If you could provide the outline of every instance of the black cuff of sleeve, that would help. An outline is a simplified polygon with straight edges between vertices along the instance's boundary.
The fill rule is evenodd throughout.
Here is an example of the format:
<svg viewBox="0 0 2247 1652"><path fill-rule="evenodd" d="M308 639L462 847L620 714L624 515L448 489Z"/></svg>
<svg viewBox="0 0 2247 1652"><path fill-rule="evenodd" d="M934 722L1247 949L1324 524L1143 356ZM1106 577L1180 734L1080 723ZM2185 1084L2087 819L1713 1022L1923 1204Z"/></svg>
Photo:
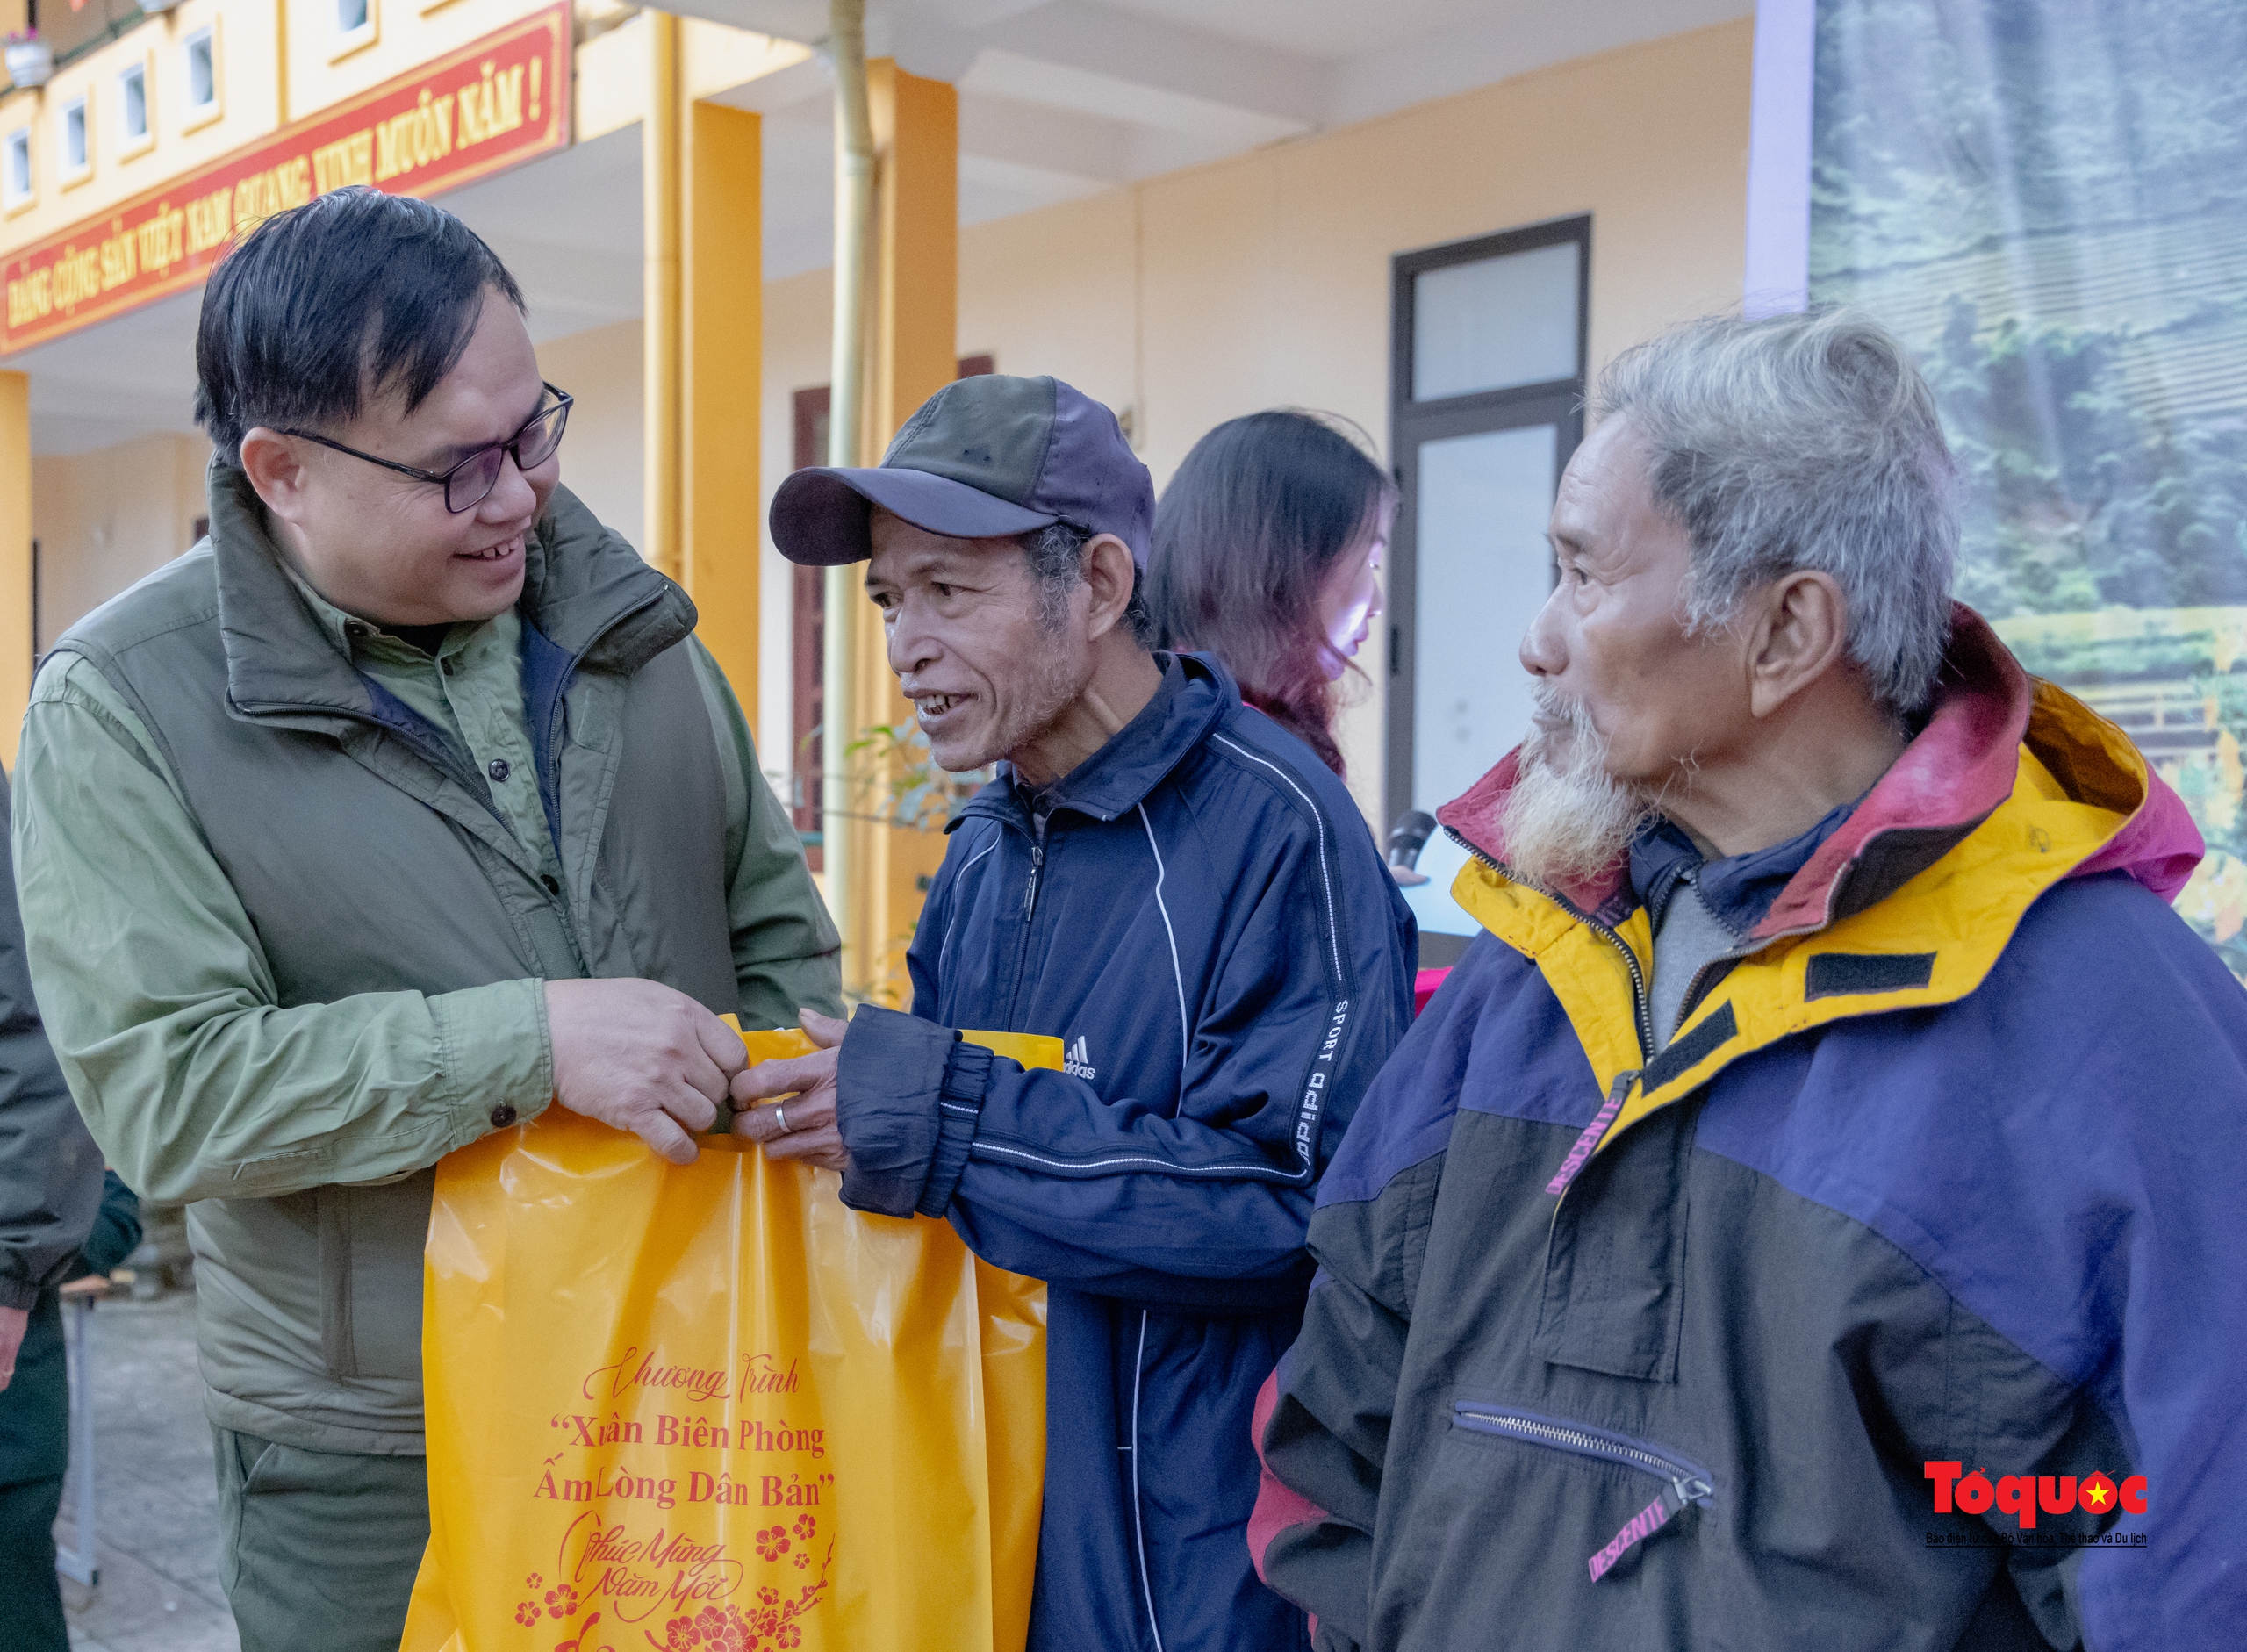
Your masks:
<svg viewBox="0 0 2247 1652"><path fill-rule="evenodd" d="M41 1293L40 1286L29 1281L12 1277L0 1276L0 1307L15 1309L28 1311L36 1306Z"/></svg>
<svg viewBox="0 0 2247 1652"><path fill-rule="evenodd" d="M991 1069L992 1052L982 1046L958 1040L950 1052L939 1098L940 1135L931 1161L929 1179L915 1209L921 1214L941 1217L947 1210L965 1168L977 1130Z"/></svg>

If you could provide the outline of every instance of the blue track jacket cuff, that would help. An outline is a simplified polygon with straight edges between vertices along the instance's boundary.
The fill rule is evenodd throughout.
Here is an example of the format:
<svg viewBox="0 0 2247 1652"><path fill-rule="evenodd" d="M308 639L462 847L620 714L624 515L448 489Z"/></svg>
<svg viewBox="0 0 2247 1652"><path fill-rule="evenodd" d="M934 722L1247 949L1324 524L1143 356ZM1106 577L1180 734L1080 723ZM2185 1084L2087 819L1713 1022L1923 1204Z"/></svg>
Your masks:
<svg viewBox="0 0 2247 1652"><path fill-rule="evenodd" d="M852 1162L843 1181L841 1198L850 1208L900 1217L943 1214L960 1178L974 1134L990 1070L991 1052L960 1042L952 1030L895 1011L865 1004L858 1009L842 1046L837 1067L837 1123Z"/></svg>
<svg viewBox="0 0 2247 1652"><path fill-rule="evenodd" d="M977 1130L992 1068L993 1052L980 1045L955 1041L949 1054L939 1102L940 1131L928 1180L916 1210L922 1214L943 1217L962 1176Z"/></svg>

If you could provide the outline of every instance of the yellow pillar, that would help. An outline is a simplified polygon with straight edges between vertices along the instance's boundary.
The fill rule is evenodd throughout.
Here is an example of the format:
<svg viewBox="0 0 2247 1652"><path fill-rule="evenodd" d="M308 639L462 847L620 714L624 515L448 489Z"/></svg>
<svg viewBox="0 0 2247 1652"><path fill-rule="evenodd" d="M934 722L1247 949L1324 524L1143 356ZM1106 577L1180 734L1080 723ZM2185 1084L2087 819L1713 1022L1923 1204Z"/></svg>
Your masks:
<svg viewBox="0 0 2247 1652"><path fill-rule="evenodd" d="M956 375L958 252L958 97L952 85L901 72L889 58L868 62L868 93L878 159L865 451L873 463L913 411ZM850 822L855 900L849 908L853 935L845 937L846 983L897 1003L907 995L904 953L924 897L920 883L941 863L945 841L941 832ZM909 733L914 715L889 669L879 614L860 594L857 600L856 739L875 724ZM886 785L855 788L874 806L854 811L865 815L889 812Z"/></svg>
<svg viewBox="0 0 2247 1652"><path fill-rule="evenodd" d="M288 15L290 0L274 0L274 42L276 107L279 122L286 126L292 119L293 114L290 97L290 68Z"/></svg>
<svg viewBox="0 0 2247 1652"><path fill-rule="evenodd" d="M15 763L21 724L31 690L35 643L32 634L32 478L28 374L0 370L0 760L11 769Z"/></svg>
<svg viewBox="0 0 2247 1652"><path fill-rule="evenodd" d="M761 117L754 112L696 101L686 107L681 148L679 390L681 411L680 535L682 580L700 611L699 634L726 674L753 728L757 718L759 610L761 343Z"/></svg>
<svg viewBox="0 0 2247 1652"><path fill-rule="evenodd" d="M678 18L664 11L644 11L649 71L641 133L643 208L643 479L645 524L642 553L650 564L674 579L681 578L680 232L682 212Z"/></svg>
<svg viewBox="0 0 2247 1652"><path fill-rule="evenodd" d="M875 246L873 340L868 410L873 423L872 449L879 451L924 401L956 377L958 285L958 96L952 85L899 71L892 59L868 62L870 109L878 155Z"/></svg>

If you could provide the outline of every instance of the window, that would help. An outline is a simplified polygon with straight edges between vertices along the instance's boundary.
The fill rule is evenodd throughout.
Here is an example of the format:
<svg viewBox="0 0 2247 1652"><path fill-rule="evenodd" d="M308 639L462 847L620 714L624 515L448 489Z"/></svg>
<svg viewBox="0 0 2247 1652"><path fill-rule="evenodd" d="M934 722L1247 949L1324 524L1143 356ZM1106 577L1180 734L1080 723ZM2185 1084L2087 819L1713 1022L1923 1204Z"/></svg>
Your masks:
<svg viewBox="0 0 2247 1652"><path fill-rule="evenodd" d="M1413 400L1415 404L1574 377L1576 370L1579 246L1571 241L1511 254L1419 270L1413 277Z"/></svg>
<svg viewBox="0 0 2247 1652"><path fill-rule="evenodd" d="M118 130L120 153L133 153L147 146L150 138L147 66L136 63L122 70L118 79Z"/></svg>
<svg viewBox="0 0 2247 1652"><path fill-rule="evenodd" d="M28 205L33 194L30 128L26 126L10 131L0 141L0 205L11 208Z"/></svg>
<svg viewBox="0 0 2247 1652"><path fill-rule="evenodd" d="M219 86L217 73L217 48L214 27L208 27L187 36L183 42L185 108L190 127L217 117L220 111Z"/></svg>
<svg viewBox="0 0 2247 1652"><path fill-rule="evenodd" d="M91 169L87 125L88 114L86 96L83 94L61 104L58 111L60 146L59 176L65 185L83 180Z"/></svg>
<svg viewBox="0 0 2247 1652"><path fill-rule="evenodd" d="M343 56L373 41L377 35L375 0L333 0L335 38L331 54L332 58Z"/></svg>
<svg viewBox="0 0 2247 1652"><path fill-rule="evenodd" d="M1468 789L1526 730L1532 709L1527 675L1512 668L1512 651L1552 587L1552 561L1545 534L1557 479L1582 437L1590 219L1578 218L1401 255L1393 262L1392 445L1402 494L1391 548L1389 603L1392 621L1387 717L1387 806L1391 820L1413 808L1430 812Z"/></svg>

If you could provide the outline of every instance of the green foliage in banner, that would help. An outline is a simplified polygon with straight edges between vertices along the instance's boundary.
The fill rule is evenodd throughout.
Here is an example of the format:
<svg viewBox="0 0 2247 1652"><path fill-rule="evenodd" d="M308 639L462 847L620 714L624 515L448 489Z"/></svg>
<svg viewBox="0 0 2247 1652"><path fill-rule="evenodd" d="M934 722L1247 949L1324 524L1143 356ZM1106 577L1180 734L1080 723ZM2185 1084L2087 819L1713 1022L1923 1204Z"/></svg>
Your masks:
<svg viewBox="0 0 2247 1652"><path fill-rule="evenodd" d="M1813 299L1866 306L1914 348L1937 395L1963 480L1961 597L1991 616L2031 670L2069 686L2127 729L2194 809L2212 853L2178 904L2247 979L2247 822L2240 745L2247 739L2247 7L2234 0L1820 0L1815 73L1811 269Z"/></svg>

